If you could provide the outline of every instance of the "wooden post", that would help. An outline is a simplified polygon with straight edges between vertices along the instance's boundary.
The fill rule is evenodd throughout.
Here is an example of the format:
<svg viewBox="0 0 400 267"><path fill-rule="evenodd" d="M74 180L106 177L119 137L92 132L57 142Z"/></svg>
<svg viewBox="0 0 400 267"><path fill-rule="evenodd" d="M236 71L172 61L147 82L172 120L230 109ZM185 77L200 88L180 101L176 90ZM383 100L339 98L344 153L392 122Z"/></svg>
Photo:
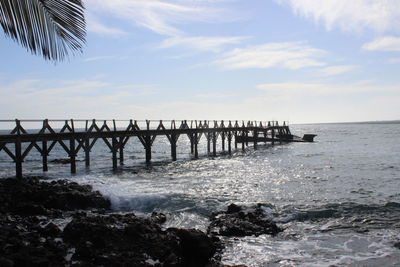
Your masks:
<svg viewBox="0 0 400 267"><path fill-rule="evenodd" d="M86 137L85 140L85 144L84 148L85 146L84 152L85 150L85 166L88 167L90 166L90 142L89 138Z"/></svg>
<svg viewBox="0 0 400 267"><path fill-rule="evenodd" d="M124 152L123 137L120 137L119 140L119 159L120 165L124 165Z"/></svg>
<svg viewBox="0 0 400 267"><path fill-rule="evenodd" d="M211 140L211 136L210 132L207 132L207 154L210 155L211 147L210 142L211 142L210 138Z"/></svg>
<svg viewBox="0 0 400 267"><path fill-rule="evenodd" d="M88 136L88 120L86 120L85 128L85 132L86 134L84 147L85 157L85 166L88 167L90 166L90 140ZM94 119L93 122L94 124Z"/></svg>
<svg viewBox="0 0 400 267"><path fill-rule="evenodd" d="M20 126L20 121L18 120L16 120L17 134L17 136L15 144L15 154L16 172L16 176L18 179L22 179L23 176L22 171L22 153L21 142L20 133L21 135Z"/></svg>
<svg viewBox="0 0 400 267"><path fill-rule="evenodd" d="M257 142L258 132L259 131L255 130L253 132L253 139L254 137L253 143L254 149L257 149Z"/></svg>
<svg viewBox="0 0 400 267"><path fill-rule="evenodd" d="M238 137L237 132L235 132L235 141L234 146L235 144L235 149L237 149L237 142L238 144L237 139L237 135Z"/></svg>
<svg viewBox="0 0 400 267"><path fill-rule="evenodd" d="M118 150L116 138L113 134L112 139L112 163L114 172L116 170L117 170L118 165L117 162L118 162L117 157L117 150Z"/></svg>
<svg viewBox="0 0 400 267"><path fill-rule="evenodd" d="M225 132L223 131L221 135L222 143L222 151L225 151Z"/></svg>
<svg viewBox="0 0 400 267"><path fill-rule="evenodd" d="M47 143L46 141L42 141L42 159L43 167L43 171L46 172L48 171L48 150Z"/></svg>
<svg viewBox="0 0 400 267"><path fill-rule="evenodd" d="M264 144L266 144L267 133L268 132L264 130L263 133L264 139L264 141L265 139Z"/></svg>
<svg viewBox="0 0 400 267"><path fill-rule="evenodd" d="M47 141L42 141L42 158L43 172L47 172L48 170L48 152ZM45 129L46 129L48 125L48 121L46 118L43 122L43 133L45 133Z"/></svg>
<svg viewBox="0 0 400 267"><path fill-rule="evenodd" d="M190 144L191 150L191 154L194 154L194 135L193 134L189 134Z"/></svg>
<svg viewBox="0 0 400 267"><path fill-rule="evenodd" d="M213 146L213 155L215 158L216 154L216 140L217 142L216 138L216 134L215 129L212 134Z"/></svg>
<svg viewBox="0 0 400 267"><path fill-rule="evenodd" d="M194 158L197 159L198 159L198 135L196 132L193 137L194 137Z"/></svg>
<svg viewBox="0 0 400 267"><path fill-rule="evenodd" d="M230 156L231 154L231 145L232 137L232 133L230 130L228 133L228 152Z"/></svg>
<svg viewBox="0 0 400 267"><path fill-rule="evenodd" d="M275 131L273 127L271 130L272 146L273 145L274 145Z"/></svg>
<svg viewBox="0 0 400 267"><path fill-rule="evenodd" d="M176 136L175 134L171 134L171 142L170 140L171 146L171 153L172 161L176 161L177 159L177 149L176 142L177 144Z"/></svg>
<svg viewBox="0 0 400 267"><path fill-rule="evenodd" d="M145 138L145 151L146 159L146 163L150 163L151 161L151 156L152 158L151 151L151 137L150 135L146 135Z"/></svg>
<svg viewBox="0 0 400 267"><path fill-rule="evenodd" d="M75 145L74 128L73 120L71 119L72 134L70 140L70 145L69 152L71 168L71 173L74 174L76 173L76 160Z"/></svg>

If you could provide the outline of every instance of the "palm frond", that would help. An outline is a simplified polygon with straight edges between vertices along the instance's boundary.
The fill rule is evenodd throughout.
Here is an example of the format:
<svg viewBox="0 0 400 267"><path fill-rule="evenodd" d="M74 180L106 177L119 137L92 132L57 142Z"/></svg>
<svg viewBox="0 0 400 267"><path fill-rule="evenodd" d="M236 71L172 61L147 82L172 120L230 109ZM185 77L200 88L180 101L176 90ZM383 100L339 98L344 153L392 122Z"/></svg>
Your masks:
<svg viewBox="0 0 400 267"><path fill-rule="evenodd" d="M45 59L49 60L60 61L66 58L70 52L82 52L82 48L85 41L86 34L85 25L84 8L81 0L0 0L0 24L4 31L5 35L15 40L34 54L42 55Z"/></svg>

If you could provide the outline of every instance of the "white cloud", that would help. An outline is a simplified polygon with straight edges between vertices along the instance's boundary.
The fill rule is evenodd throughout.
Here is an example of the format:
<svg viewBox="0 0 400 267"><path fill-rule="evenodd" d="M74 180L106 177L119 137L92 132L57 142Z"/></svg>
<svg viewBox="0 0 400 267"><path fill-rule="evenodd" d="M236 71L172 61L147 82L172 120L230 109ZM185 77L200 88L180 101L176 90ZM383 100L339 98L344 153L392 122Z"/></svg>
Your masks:
<svg viewBox="0 0 400 267"><path fill-rule="evenodd" d="M248 37L233 36L223 37L224 36L216 37L199 36L193 37L181 37L177 36L175 37L171 37L165 40L160 44L159 48L169 48L179 46L199 50L204 51L208 51L219 52L225 46L231 44L237 44L248 38Z"/></svg>
<svg viewBox="0 0 400 267"><path fill-rule="evenodd" d="M171 36L181 35L182 31L175 26L177 23L192 21L209 22L221 20L221 12L224 12L215 6L219 1L212 2L206 1L181 1L177 0L173 1L157 0L115 0L111 1L97 0L86 0L87 13L90 14L89 19L89 25L93 24L98 26L88 28L95 32L105 33L108 31L113 32L117 29L105 28L104 24L99 22L101 17L110 16L122 20L129 21L131 24L148 29L159 34Z"/></svg>
<svg viewBox="0 0 400 267"><path fill-rule="evenodd" d="M374 40L370 42L363 45L362 48L366 50L375 51L400 51L400 37L386 36Z"/></svg>
<svg viewBox="0 0 400 267"><path fill-rule="evenodd" d="M111 59L115 59L118 57L114 56L95 56L97 57L92 57L86 58L82 61L87 62L89 62L103 60Z"/></svg>
<svg viewBox="0 0 400 267"><path fill-rule="evenodd" d="M390 92L400 92L400 86L396 85L386 86L381 86L375 85L370 81L362 81L358 82L345 84L322 83L295 82L273 83L260 84L256 88L275 95L309 96L328 95L343 95L363 93L369 92L370 93L376 93L380 94Z"/></svg>
<svg viewBox="0 0 400 267"><path fill-rule="evenodd" d="M140 102L154 92L154 85L149 85L131 84L119 86L98 80L71 80L63 81L35 80L22 80L6 84L0 85L0 91L13 95L13 102L6 98L0 98L1 112L5 118L37 119L48 118L111 118L109 117L120 118L131 116L119 112L124 106L129 105L134 101Z"/></svg>
<svg viewBox="0 0 400 267"><path fill-rule="evenodd" d="M324 68L320 70L320 73L326 76L329 76L338 75L350 72L355 70L360 67L353 65L339 65L335 66L332 66Z"/></svg>
<svg viewBox="0 0 400 267"><path fill-rule="evenodd" d="M294 13L303 17L314 20L317 23L323 22L327 30L338 28L344 31L357 31L370 30L378 32L400 31L400 1L396 0L325 0L321 1L315 0L275 0L279 3L288 5L293 9Z"/></svg>
<svg viewBox="0 0 400 267"><path fill-rule="evenodd" d="M388 60L388 63L392 64L396 64L400 63L400 58L392 58Z"/></svg>
<svg viewBox="0 0 400 267"><path fill-rule="evenodd" d="M104 35L117 37L122 36L127 34L128 33L120 29L107 26L100 22L97 17L92 14L89 12L86 13L87 29L88 31L95 32L98 34Z"/></svg>
<svg viewBox="0 0 400 267"><path fill-rule="evenodd" d="M199 98L214 99L222 98L226 98L236 96L233 94L217 93L207 93L205 94L198 94L193 97Z"/></svg>
<svg viewBox="0 0 400 267"><path fill-rule="evenodd" d="M278 67L292 69L296 69L308 67L322 66L326 64L316 59L323 55L326 51L311 47L301 42L285 42L281 43L267 43L262 45L252 46L245 48L240 48L234 49L223 54L221 58L214 62L226 69L264 68Z"/></svg>

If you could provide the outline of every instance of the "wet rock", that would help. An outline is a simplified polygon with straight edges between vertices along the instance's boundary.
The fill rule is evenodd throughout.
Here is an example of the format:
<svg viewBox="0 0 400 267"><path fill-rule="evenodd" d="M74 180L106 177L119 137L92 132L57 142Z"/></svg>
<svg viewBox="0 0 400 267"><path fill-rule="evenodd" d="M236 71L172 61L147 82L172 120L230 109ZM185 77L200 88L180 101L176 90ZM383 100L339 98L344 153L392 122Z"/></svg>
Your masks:
<svg viewBox="0 0 400 267"><path fill-rule="evenodd" d="M220 247L218 238L211 237L198 230L170 229L164 230L160 225L166 221L166 216L161 213L154 213L148 217L140 217L133 214L105 214L111 203L97 192L93 192L91 187L63 180L48 182L43 182L36 178L31 179L0 179L0 266L150 266L183 267L221 266L215 259L215 250ZM55 223L66 219L70 221L62 231Z"/></svg>
<svg viewBox="0 0 400 267"><path fill-rule="evenodd" d="M52 231L42 230L47 228L38 227L38 219L30 216L27 217L23 216L7 215L0 218L0 266L63 266L66 264L64 257L66 249L62 242L54 242L54 237L58 234Z"/></svg>
<svg viewBox="0 0 400 267"><path fill-rule="evenodd" d="M13 210L14 212L18 214L27 216L36 215L48 215L48 210L43 207L42 205L38 205L30 203L16 203L15 207Z"/></svg>
<svg viewBox="0 0 400 267"><path fill-rule="evenodd" d="M0 212L4 213L9 212L22 215L48 215L51 210L69 210L95 208L98 209L109 209L111 204L109 200L104 198L98 191L93 192L91 186L82 185L64 180L53 181L49 183L40 181L36 178L28 179L13 179L0 179L0 201L2 204L0 207Z"/></svg>
<svg viewBox="0 0 400 267"><path fill-rule="evenodd" d="M215 253L215 246L213 240L204 233L197 230L170 229L166 230L162 230L157 218L144 218L129 214L122 215L118 214L112 214L104 216L97 216L81 214L73 219L65 228L63 234L63 239L72 247L77 248L71 259L80 262L84 265L141 266L147 266L151 265L150 263L161 266L190 266L197 267L204 266Z"/></svg>
<svg viewBox="0 0 400 267"><path fill-rule="evenodd" d="M58 236L61 234L61 231L58 226L51 222L48 223L48 224L39 230L40 233L45 236L57 237Z"/></svg>
<svg viewBox="0 0 400 267"><path fill-rule="evenodd" d="M62 158L60 159L54 159L49 161L50 163L61 164L70 164L71 162L72 161L68 158Z"/></svg>
<svg viewBox="0 0 400 267"><path fill-rule="evenodd" d="M180 248L182 252L182 256L184 260L184 266L190 266L197 267L204 266L208 263L211 258L215 253L217 248L215 242L209 237L204 233L198 230L194 229L180 229L170 228L169 231L176 233L180 240Z"/></svg>
<svg viewBox="0 0 400 267"><path fill-rule="evenodd" d="M248 236L252 235L257 236L262 234L266 234L275 235L284 230L277 226L274 222L266 218L265 214L262 208L262 204L259 204L254 208L245 211L240 207L232 203L228 208L226 212L220 212L212 215L210 225L208 229L209 233L225 236Z"/></svg>
<svg viewBox="0 0 400 267"><path fill-rule="evenodd" d="M229 205L227 211L228 214L236 213L241 211L242 209L241 207L233 203Z"/></svg>
<svg viewBox="0 0 400 267"><path fill-rule="evenodd" d="M154 212L151 215L151 219L157 223L160 224L162 224L166 222L166 215L162 213Z"/></svg>

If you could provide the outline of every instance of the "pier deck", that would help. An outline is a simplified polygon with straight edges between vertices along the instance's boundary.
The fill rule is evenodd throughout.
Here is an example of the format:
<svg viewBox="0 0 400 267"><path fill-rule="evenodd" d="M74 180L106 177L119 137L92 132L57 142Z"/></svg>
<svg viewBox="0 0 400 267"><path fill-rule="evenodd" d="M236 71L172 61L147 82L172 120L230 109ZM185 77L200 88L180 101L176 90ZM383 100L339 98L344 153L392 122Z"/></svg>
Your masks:
<svg viewBox="0 0 400 267"><path fill-rule="evenodd" d="M79 151L83 150L85 154L85 166L90 167L90 154L91 150L98 140L102 140L112 153L112 169L118 169L118 162L123 165L124 157L124 147L131 138L138 138L144 149L147 163L151 162L152 146L157 136L167 136L171 146L171 157L173 161L177 160L177 142L180 136L186 136L190 139L191 152L194 158L198 158L198 144L202 137L206 138L208 155L217 156L216 145L219 138L224 151L227 145L228 154L232 154L232 142L236 150L240 143L242 150L251 143L256 150L258 142L268 142L272 144L284 142L301 142L306 141L299 138L293 138L290 132L289 127L285 122L281 125L276 121L193 121L181 120L183 121L125 120L44 120L0 120L0 123L14 124L9 132L0 133L0 152L4 152L15 162L16 178L22 178L22 163L32 149L36 149L42 157L42 168L44 172L48 171L48 156L56 144L61 146L69 156L71 173L76 173L76 156ZM40 124L35 130L28 130L27 125ZM122 126L117 124L126 124Z"/></svg>

